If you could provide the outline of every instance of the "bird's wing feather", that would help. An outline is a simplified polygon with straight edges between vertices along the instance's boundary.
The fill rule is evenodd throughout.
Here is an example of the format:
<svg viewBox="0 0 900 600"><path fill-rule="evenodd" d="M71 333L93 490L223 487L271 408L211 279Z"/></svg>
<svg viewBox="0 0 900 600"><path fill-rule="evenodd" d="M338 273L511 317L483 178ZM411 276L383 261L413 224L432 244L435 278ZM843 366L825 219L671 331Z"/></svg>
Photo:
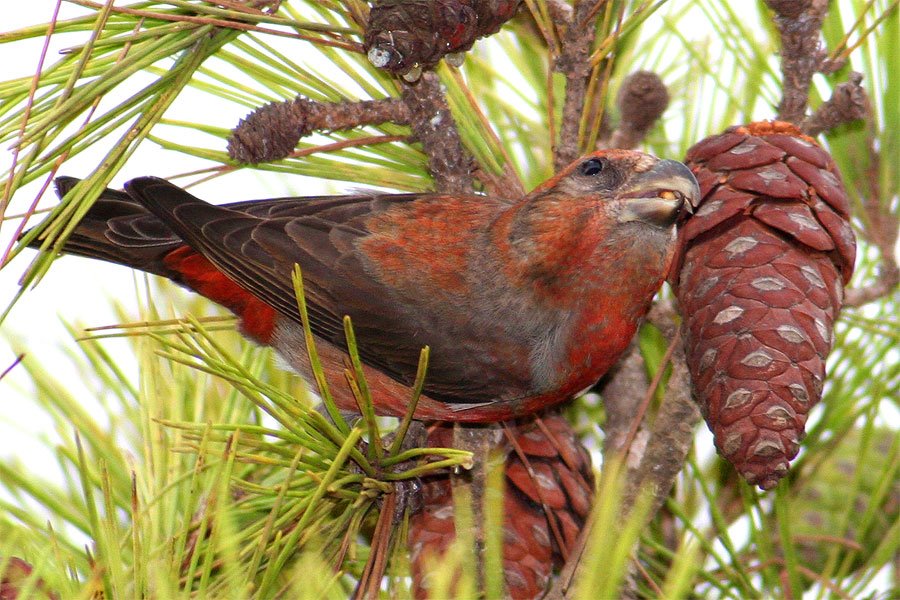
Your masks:
<svg viewBox="0 0 900 600"><path fill-rule="evenodd" d="M480 357L470 360L466 340L455 339L453 333L402 299L395 291L372 276L359 252L357 241L367 236L366 219L395 205L414 199L416 195L360 196L256 202L217 206L206 203L164 180L142 177L127 184L127 192L172 229L175 234L243 288L298 323L300 318L290 275L296 263L301 267L309 316L313 333L346 349L342 319L345 314L351 316L362 360L407 385L414 381L421 347L428 344L433 350L426 383L426 393L434 399L458 403L489 402L526 383L509 375L489 376Z"/></svg>

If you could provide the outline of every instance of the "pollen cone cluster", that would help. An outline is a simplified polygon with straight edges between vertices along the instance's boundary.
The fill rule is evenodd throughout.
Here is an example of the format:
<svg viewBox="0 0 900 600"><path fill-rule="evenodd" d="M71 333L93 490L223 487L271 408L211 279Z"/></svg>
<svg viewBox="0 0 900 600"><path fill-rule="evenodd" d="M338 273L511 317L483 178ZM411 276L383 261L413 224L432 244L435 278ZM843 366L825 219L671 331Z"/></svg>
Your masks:
<svg viewBox="0 0 900 600"><path fill-rule="evenodd" d="M447 55L463 52L471 48L477 38L496 33L505 22L513 17L522 0L381 0L375 2L371 9L364 39L364 47L372 63L376 66L405 76L414 81L421 70L431 68Z"/></svg>
<svg viewBox="0 0 900 600"><path fill-rule="evenodd" d="M519 599L543 597L554 569L562 565L587 517L593 498L593 474L589 455L577 439L569 423L559 414L551 414L510 425L498 451L506 453L503 534L503 563L506 592L509 597ZM421 508L410 518L408 539L411 555L414 594L416 598L430 598L429 567L444 554L455 538L454 504L449 476L430 478L424 482ZM439 423L429 429L428 446L452 446L452 425Z"/></svg>
<svg viewBox="0 0 900 600"><path fill-rule="evenodd" d="M715 439L717 449L751 483L768 490L777 484L798 452L809 410L821 399L827 356L831 348L833 324L842 305L843 287L852 275L856 246L849 220L849 202L838 171L829 154L791 124L775 121L733 127L690 148L686 160L700 183L702 199L696 213L681 227L679 255L670 276L683 314L687 356L696 398Z"/></svg>

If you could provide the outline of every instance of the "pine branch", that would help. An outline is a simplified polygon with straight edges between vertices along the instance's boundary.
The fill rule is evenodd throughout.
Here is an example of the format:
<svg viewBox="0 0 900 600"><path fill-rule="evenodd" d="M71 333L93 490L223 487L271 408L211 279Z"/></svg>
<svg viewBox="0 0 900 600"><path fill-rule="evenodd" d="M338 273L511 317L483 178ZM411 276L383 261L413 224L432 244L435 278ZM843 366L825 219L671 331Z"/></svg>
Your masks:
<svg viewBox="0 0 900 600"><path fill-rule="evenodd" d="M462 145L455 121L450 111L439 81L435 73L427 73L415 84L405 86L402 97L409 114L410 125L417 140L422 143L428 159L429 171L434 179L436 191L444 193L471 193L473 182L471 174L472 162Z"/></svg>
<svg viewBox="0 0 900 600"><path fill-rule="evenodd" d="M566 79L565 97L562 112L561 128L554 152L554 165L559 169L575 160L581 152L580 129L588 91L588 82L592 69L590 54L595 32L596 10L603 0L584 1L576 3L570 21L566 23L559 56L555 59L553 68L564 75Z"/></svg>
<svg viewBox="0 0 900 600"><path fill-rule="evenodd" d="M798 124L804 119L808 102L809 88L814 74L821 68L826 56L820 45L821 27L828 8L828 0L766 0L766 4L776 13L775 22L781 36L781 60L783 96L778 108L778 119Z"/></svg>

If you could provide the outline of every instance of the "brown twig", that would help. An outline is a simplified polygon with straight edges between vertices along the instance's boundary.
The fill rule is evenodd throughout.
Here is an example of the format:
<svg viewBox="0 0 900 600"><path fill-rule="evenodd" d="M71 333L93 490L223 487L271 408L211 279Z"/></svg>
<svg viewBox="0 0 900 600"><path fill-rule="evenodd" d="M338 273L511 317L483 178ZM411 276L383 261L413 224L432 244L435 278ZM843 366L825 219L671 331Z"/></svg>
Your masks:
<svg viewBox="0 0 900 600"><path fill-rule="evenodd" d="M682 346L679 342L672 357L672 370L666 389L662 405L658 413L636 477L629 478L624 498L624 506L630 506L640 489L647 488L653 492L653 501L648 514L653 515L657 512L668 496L676 478L683 468L693 441L694 429L700 418L700 413L692 399L690 378Z"/></svg>
<svg viewBox="0 0 900 600"><path fill-rule="evenodd" d="M401 98L407 107L409 123L417 140L421 142L428 159L429 170L435 182L435 190L439 192L467 194L473 190L472 160L463 148L462 142L437 76L433 73L427 71L414 85L405 85Z"/></svg>
<svg viewBox="0 0 900 600"><path fill-rule="evenodd" d="M557 170L576 159L580 152L579 131L587 95L589 78L591 73L590 53L595 34L594 25L597 3L584 0L576 3L571 20L568 24L562 42L561 53L555 62L554 69L563 74L566 79L566 93L563 107L561 127L554 154L554 162Z"/></svg>
<svg viewBox="0 0 900 600"><path fill-rule="evenodd" d="M415 139L421 143L428 158L429 170L434 180L436 191L450 193L471 193L473 188L472 161L464 149L455 123L437 77L432 73L425 73L416 84L404 86L401 98L341 103L322 103L299 97L291 101L270 104L255 111L239 123L228 140L228 152L231 159L244 163L256 163L282 159L292 155L298 141L314 131L350 129L361 126L390 122L411 126Z"/></svg>
<svg viewBox="0 0 900 600"><path fill-rule="evenodd" d="M547 0L546 3L549 14L555 23L559 24L563 24L571 23L573 16L573 10L571 5L562 0Z"/></svg>
<svg viewBox="0 0 900 600"><path fill-rule="evenodd" d="M648 514L655 515L668 495L675 478L682 468L693 440L694 427L699 420L700 414L691 397L691 384L684 354L681 332L677 329L673 315L668 315L664 322L660 322L659 308L654 316L663 332L670 341L665 355L653 380L647 389L642 405L647 405L650 394L654 393L668 364L672 364L672 371L667 383L661 407L657 414L639 466L636 473L630 472L626 484L623 506L631 506L641 488L649 486L654 495L654 503ZM633 437L638 424L632 424L626 443Z"/></svg>
<svg viewBox="0 0 900 600"><path fill-rule="evenodd" d="M864 90L860 88L858 94L861 98L862 106L866 117L868 161L865 173L857 182L857 191L863 199L862 206L863 215L861 235L879 250L880 258L875 281L863 287L845 290L844 306L856 307L886 297L895 292L900 281L900 271L895 254L898 238L897 213L891 209L891 203L884 197L879 175L881 169L882 151L877 144L877 132L871 104ZM853 73L848 84L853 84ZM889 196L894 190L887 190Z"/></svg>
<svg viewBox="0 0 900 600"><path fill-rule="evenodd" d="M398 513L401 518L405 509L398 501L398 493L394 492L384 495L374 531L370 548L370 553L362 574L352 597L354 600L369 599L378 599L381 584L388 562L391 537L398 520Z"/></svg>
<svg viewBox="0 0 900 600"><path fill-rule="evenodd" d="M643 457L638 468L629 472L623 497L623 507L633 506L642 490L647 490L653 495L647 514L650 520L660 511L670 494L676 478L683 468L693 442L695 427L700 419L700 413L691 396L691 382L680 336L674 336L671 347L675 350L671 356L672 372L667 385L663 401L643 451ZM649 584L653 585L646 572L637 561L632 561L629 566L628 574L620 597L627 598L639 598L637 577L642 576Z"/></svg>
<svg viewBox="0 0 900 600"><path fill-rule="evenodd" d="M382 579L387 568L392 539L409 512L417 510L419 487L418 481L401 481L395 483L391 492L382 496L380 510L370 545L370 553L362 574L352 597L356 600L378 598ZM395 435L402 435L397 450L402 451L425 446L427 434L426 426L422 422L412 421L405 432L398 430L384 437L381 442L385 448L393 448L396 443ZM348 537L341 548L340 557L336 564L340 566L349 547ZM394 471L400 471L411 466L414 461L408 461L394 466Z"/></svg>
<svg viewBox="0 0 900 600"><path fill-rule="evenodd" d="M643 399L632 419L632 423L625 440L625 447L630 454L632 444L635 440L639 429L643 421L652 400L662 381L666 368L671 360L677 348L681 348L681 335L680 330L675 330L674 334L670 336L670 341L667 348L660 365L655 374L646 391Z"/></svg>
<svg viewBox="0 0 900 600"><path fill-rule="evenodd" d="M605 428L604 455L624 450L634 416L649 387L644 359L637 344L634 341L624 359L620 361L616 369L602 390L602 394L606 417Z"/></svg>
<svg viewBox="0 0 900 600"><path fill-rule="evenodd" d="M775 22L781 37L781 62L783 95L778 110L778 119L798 124L804 120L808 103L810 84L813 76L822 66L826 56L820 45L820 36L822 23L827 12L828 4L827 0L766 0L766 4L776 13Z"/></svg>
<svg viewBox="0 0 900 600"><path fill-rule="evenodd" d="M895 292L900 284L900 269L891 255L884 255L879 270L878 276L874 282L864 287L846 289L843 306L848 307L858 307L873 301L886 297Z"/></svg>

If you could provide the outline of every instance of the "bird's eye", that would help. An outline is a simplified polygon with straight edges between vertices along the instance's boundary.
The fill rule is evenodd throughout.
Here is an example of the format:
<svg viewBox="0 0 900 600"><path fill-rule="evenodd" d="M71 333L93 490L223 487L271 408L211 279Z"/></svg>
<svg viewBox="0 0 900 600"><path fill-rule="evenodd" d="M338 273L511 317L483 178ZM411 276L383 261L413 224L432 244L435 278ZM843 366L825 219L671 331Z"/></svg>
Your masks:
<svg viewBox="0 0 900 600"><path fill-rule="evenodd" d="M591 158L581 163L580 168L581 175L588 176L594 176L600 174L604 169L606 165L606 161L599 158Z"/></svg>

